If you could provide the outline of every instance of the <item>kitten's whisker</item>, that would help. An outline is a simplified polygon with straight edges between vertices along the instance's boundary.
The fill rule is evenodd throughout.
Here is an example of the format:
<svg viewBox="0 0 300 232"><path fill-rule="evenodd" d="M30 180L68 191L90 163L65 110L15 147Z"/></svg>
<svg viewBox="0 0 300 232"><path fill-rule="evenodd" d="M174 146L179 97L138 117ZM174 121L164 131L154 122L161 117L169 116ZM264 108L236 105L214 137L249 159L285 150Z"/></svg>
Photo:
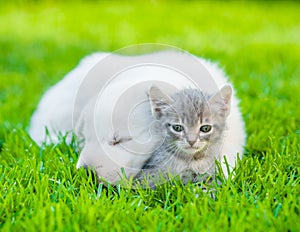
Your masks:
<svg viewBox="0 0 300 232"><path fill-rule="evenodd" d="M176 145L171 144L171 145L166 146L165 149L166 151L170 151L174 150L174 147L176 150Z"/></svg>

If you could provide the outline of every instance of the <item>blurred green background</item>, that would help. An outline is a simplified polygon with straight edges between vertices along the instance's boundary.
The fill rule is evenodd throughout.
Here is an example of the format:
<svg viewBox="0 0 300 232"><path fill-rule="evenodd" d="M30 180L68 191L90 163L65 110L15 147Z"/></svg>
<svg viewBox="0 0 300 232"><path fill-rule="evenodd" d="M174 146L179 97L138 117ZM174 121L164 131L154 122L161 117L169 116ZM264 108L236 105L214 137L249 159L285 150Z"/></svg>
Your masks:
<svg viewBox="0 0 300 232"><path fill-rule="evenodd" d="M24 131L28 126L30 117L45 90L62 78L67 72L74 68L82 57L95 51L113 51L122 47L142 43L157 43L168 44L217 62L225 69L234 85L241 100L241 107L247 128L248 138L245 157L237 175L236 184L230 187L234 198L230 198L227 192L220 192L220 196L228 205L208 200L189 198L190 205L170 206L166 212L165 217L160 218L160 200L155 200L144 203L149 211L143 211L143 217L134 216L135 224L127 228L138 232L141 228L174 229L193 229L198 232L197 225L207 229L241 230L296 231L299 217L299 184L300 148L299 144L300 128L300 4L296 1L71 1L1 1L0 6L0 130L1 179L5 184L5 190L15 186L14 180L26 179L26 185L22 181L16 186L26 194L35 182L35 178L48 178L40 169L40 162L45 163L46 172L52 179L56 178L57 169L63 178L59 179L80 188L75 180L79 176L66 177L66 165L60 163L62 153L52 150L44 156L38 148L33 146ZM49 205L71 212L68 221L69 230L75 231L75 225L95 226L94 222L89 224L79 213L73 221L71 209L89 204L93 213L101 220L111 209L119 209L112 203L106 205L102 212L92 206L96 202L90 202L92 196L88 195L81 201L70 198L71 206L64 204L59 196L46 200L47 209L37 203L34 197L14 200L15 192L3 193L0 203L4 205L0 214L0 222L9 230L10 223L20 230L34 223L43 225L46 231L48 222L39 218L39 207L51 216ZM37 193L55 194L60 191L68 193L70 187L56 187L55 183L50 189L41 184ZM125 211L120 211L119 217L128 218L126 210L137 207L132 194L123 202ZM32 179L26 177L26 170L21 169L23 165L32 169L36 176ZM37 166L27 163L28 154ZM75 170L75 163L64 161ZM53 221L64 223L53 216ZM159 223L164 219L167 227ZM188 213L200 210L193 216ZM210 224L209 219L215 220L215 224ZM176 224L181 219L185 224ZM57 159L53 164L51 156ZM109 217L107 225L113 221ZM95 221L97 228L102 227ZM67 151L63 157L69 157ZM198 207L207 204L207 208ZM248 208L241 213L243 207Z"/></svg>

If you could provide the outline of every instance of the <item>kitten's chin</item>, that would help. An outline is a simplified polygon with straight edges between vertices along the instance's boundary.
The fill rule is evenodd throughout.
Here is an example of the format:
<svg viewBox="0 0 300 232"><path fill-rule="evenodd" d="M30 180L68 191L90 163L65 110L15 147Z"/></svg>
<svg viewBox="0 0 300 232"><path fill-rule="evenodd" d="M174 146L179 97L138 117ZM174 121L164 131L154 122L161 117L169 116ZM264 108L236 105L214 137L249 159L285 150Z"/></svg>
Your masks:
<svg viewBox="0 0 300 232"><path fill-rule="evenodd" d="M193 155L193 154L197 153L198 149L191 147L182 149L185 153L189 155Z"/></svg>
<svg viewBox="0 0 300 232"><path fill-rule="evenodd" d="M206 148L206 143L202 143L204 144L199 145L201 146L195 147L188 146L182 149L185 153L189 155L193 155L199 152L200 152Z"/></svg>

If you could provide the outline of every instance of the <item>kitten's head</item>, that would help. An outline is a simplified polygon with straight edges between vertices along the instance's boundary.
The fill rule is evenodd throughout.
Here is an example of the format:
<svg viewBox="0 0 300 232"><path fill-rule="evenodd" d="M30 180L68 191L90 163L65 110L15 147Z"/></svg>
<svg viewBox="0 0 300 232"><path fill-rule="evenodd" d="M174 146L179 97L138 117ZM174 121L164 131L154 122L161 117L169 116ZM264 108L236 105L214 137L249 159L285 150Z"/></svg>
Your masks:
<svg viewBox="0 0 300 232"><path fill-rule="evenodd" d="M174 153L183 153L189 155L193 155L204 150L213 144L219 143L222 139L227 117L230 112L230 102L232 94L232 86L226 85L218 92L212 95L206 94L197 89L186 89L179 92L172 96L168 96L155 86L152 86L149 91L149 97L152 114L160 123L161 129L165 136L165 148Z"/></svg>

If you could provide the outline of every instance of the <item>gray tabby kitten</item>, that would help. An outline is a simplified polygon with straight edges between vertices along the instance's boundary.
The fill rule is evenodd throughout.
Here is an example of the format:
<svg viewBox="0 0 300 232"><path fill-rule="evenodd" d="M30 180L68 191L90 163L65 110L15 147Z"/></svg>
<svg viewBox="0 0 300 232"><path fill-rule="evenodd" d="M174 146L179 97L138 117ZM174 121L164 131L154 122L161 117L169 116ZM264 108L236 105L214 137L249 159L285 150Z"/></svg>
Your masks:
<svg viewBox="0 0 300 232"><path fill-rule="evenodd" d="M196 182L209 176L213 176L215 172L215 160L220 160L220 151L222 147L224 135L226 128L226 119L230 112L230 102L232 94L232 87L226 84L222 89L213 95L209 95L197 89L186 89L179 92L171 97L163 93L159 88L152 86L149 91L149 97L152 113L158 123L161 132L164 138L162 145L158 147L144 165L142 171L134 178L140 181L146 177L150 186L154 187L155 183L159 181L159 177L178 176L185 184L189 181Z"/></svg>

